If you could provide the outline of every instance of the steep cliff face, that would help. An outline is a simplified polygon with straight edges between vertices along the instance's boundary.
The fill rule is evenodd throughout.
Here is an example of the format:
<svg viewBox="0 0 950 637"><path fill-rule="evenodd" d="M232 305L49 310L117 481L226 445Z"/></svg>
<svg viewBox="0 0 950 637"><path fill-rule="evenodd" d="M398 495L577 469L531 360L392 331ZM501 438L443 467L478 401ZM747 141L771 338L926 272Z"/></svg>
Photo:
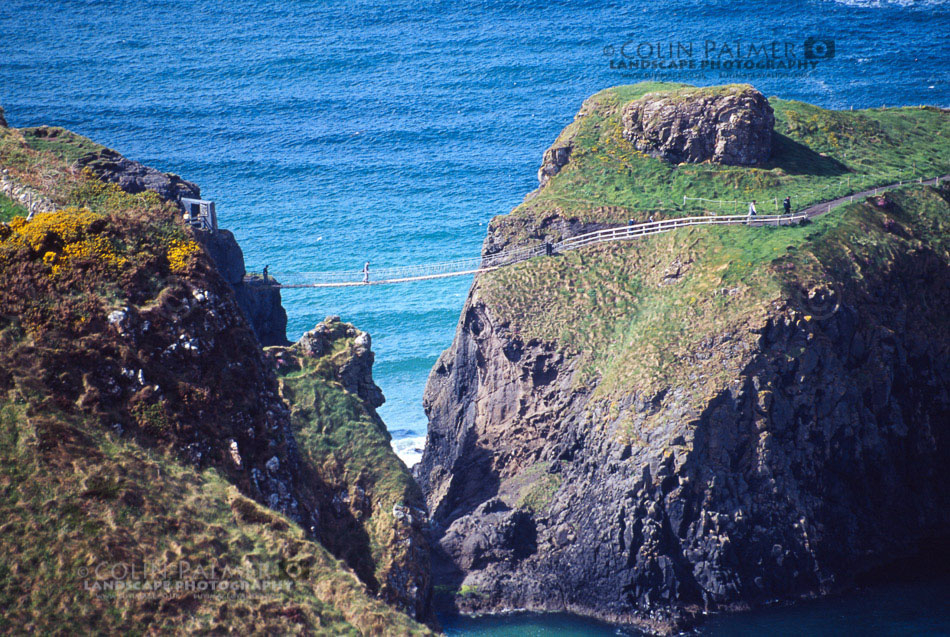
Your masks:
<svg viewBox="0 0 950 637"><path fill-rule="evenodd" d="M20 131L0 129L0 162L18 182L48 187L43 192L59 209L0 224L0 507L3 513L0 591L6 627L49 631L65 620L95 632L139 632L153 626L165 630L222 632L239 623L267 633L340 632L422 634L429 632L413 619L431 620L425 543L409 550L397 540L377 548L368 571L350 557L366 546L367 520L356 519L349 528L352 537L332 537L339 493L409 477L388 445L371 447L380 468L361 484L354 475L335 476L309 444L309 432L347 425L347 431L379 430L381 422L348 421L349 413L317 410L305 424L296 417L302 407L283 395L273 359L265 356L221 268L180 219L176 206L149 191L130 193L68 163L54 152L33 148ZM280 588L241 599L201 594L201 589L175 588L157 597L126 595L105 598L89 593L103 565L177 567L178 562L239 571L238 577L276 581ZM311 383L323 400L373 412L377 397L363 392L372 383L369 341L351 358L315 361L324 374ZM383 571L404 589L382 587L374 578L374 565L387 561ZM322 440L321 451L337 451L353 440ZM391 532L402 541L419 529L403 530L396 521ZM342 377L357 382L335 383L336 364ZM342 457L337 466L350 471L349 457ZM408 491L405 506L422 501ZM194 581L196 574L172 578Z"/></svg>
<svg viewBox="0 0 950 637"><path fill-rule="evenodd" d="M216 232L201 230L195 230L196 237L209 253L219 271L234 291L236 301L241 308L262 346L280 346L290 344L286 336L287 316L281 302L280 289L274 286L275 281L271 279L266 283L261 276L247 274L242 250L231 232L225 229L220 229Z"/></svg>
<svg viewBox="0 0 950 637"><path fill-rule="evenodd" d="M375 410L384 403L383 394L372 378L373 355L370 335L340 321L338 317L328 317L291 347L269 347L267 355L277 366L282 396L291 408L291 419L300 450L322 485L321 519L316 534L324 545L353 569L373 592L392 605L419 621L435 621L432 613L429 547L423 531L428 521L422 494L405 465L393 454L387 429Z"/></svg>
<svg viewBox="0 0 950 637"><path fill-rule="evenodd" d="M664 632L684 625L706 611L729 610L840 590L868 569L888 564L950 534L950 478L949 254L950 190L918 189L861 201L803 227L775 229L694 228L620 245L606 245L531 261L478 277L467 299L452 347L439 358L424 395L430 428L422 461L415 470L433 517L437 582L455 591L446 601L465 613L524 609L575 612ZM486 247L532 239L548 218L610 221L611 214L566 211L544 193L586 169L576 144L570 162L517 211L493 221ZM555 144L583 129L577 120ZM635 160L651 171L650 158Z"/></svg>

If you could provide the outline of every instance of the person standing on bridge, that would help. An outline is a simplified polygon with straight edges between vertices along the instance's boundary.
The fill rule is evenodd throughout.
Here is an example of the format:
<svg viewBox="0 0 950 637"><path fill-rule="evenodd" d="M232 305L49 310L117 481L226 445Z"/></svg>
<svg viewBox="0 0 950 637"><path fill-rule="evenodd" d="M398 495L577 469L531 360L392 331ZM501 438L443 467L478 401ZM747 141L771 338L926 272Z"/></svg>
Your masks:
<svg viewBox="0 0 950 637"><path fill-rule="evenodd" d="M369 284L369 270L370 262L368 261L364 263L363 274L363 281L361 281L365 284Z"/></svg>
<svg viewBox="0 0 950 637"><path fill-rule="evenodd" d="M790 214L791 210L790 197L786 196L783 201L783 209L785 215Z"/></svg>

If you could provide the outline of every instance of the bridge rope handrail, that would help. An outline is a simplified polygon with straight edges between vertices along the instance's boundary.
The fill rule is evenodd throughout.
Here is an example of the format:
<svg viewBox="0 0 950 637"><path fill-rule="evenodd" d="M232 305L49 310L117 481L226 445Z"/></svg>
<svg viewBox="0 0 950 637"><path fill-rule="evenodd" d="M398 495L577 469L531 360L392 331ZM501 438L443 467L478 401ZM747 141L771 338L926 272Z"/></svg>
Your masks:
<svg viewBox="0 0 950 637"><path fill-rule="evenodd" d="M316 272L272 272L278 288L295 288L347 287L371 284L389 284L474 274L484 272L546 254L560 253L600 243L635 239L666 232L679 228L700 225L728 225L771 226L792 225L828 212L834 207L863 196L872 196L883 191L910 184L929 184L948 179L950 174L885 185L810 205L797 213L751 215L747 214L711 215L680 217L601 229L567 238L555 243L520 247L492 254L427 264L387 267L370 269L368 282L363 270Z"/></svg>

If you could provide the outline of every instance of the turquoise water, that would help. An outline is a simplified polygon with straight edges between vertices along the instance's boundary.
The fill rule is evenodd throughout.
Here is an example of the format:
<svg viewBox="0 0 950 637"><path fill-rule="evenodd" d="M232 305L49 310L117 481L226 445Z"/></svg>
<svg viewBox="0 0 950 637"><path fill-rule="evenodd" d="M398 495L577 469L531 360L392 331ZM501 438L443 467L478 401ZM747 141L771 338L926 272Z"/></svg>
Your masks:
<svg viewBox="0 0 950 637"><path fill-rule="evenodd" d="M180 0L127 2L61 0L53 3L0 1L0 100L12 125L58 124L83 133L132 157L196 181L243 246L250 269L278 271L359 270L367 258L375 266L444 260L477 254L490 219L511 209L534 187L541 153L573 116L584 98L606 86L654 78L703 84L749 80L764 92L838 108L925 103L950 105L946 64L950 56L950 11L946 2L810 1L795 2L670 0L620 3L543 1L447 3L286 0L276 5L244 0ZM375 377L388 399L380 412L394 435L394 445L410 463L426 429L421 399L427 375L439 353L449 346L470 280L462 278L387 288L284 292L292 339L329 314L338 314L372 334L377 355ZM628 53L649 44L653 61L672 43L692 43L698 56L708 43L746 50L749 43L791 42L801 55L808 39L824 57L804 76L743 70L728 77L686 69L633 71L610 67Z"/></svg>

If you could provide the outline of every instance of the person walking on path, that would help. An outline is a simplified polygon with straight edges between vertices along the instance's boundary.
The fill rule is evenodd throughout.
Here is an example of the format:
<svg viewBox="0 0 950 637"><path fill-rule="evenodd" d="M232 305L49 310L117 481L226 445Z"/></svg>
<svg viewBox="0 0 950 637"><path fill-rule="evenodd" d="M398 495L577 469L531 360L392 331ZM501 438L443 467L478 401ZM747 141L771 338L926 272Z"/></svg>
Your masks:
<svg viewBox="0 0 950 637"><path fill-rule="evenodd" d="M756 216L757 212L755 206L756 201L752 200L749 205L748 212L749 216Z"/></svg>
<svg viewBox="0 0 950 637"><path fill-rule="evenodd" d="M790 197L786 196L783 201L783 206L784 214L790 214L791 210Z"/></svg>
<svg viewBox="0 0 950 637"><path fill-rule="evenodd" d="M370 262L368 261L364 263L363 274L363 278L362 282L365 284L369 284L369 270Z"/></svg>

